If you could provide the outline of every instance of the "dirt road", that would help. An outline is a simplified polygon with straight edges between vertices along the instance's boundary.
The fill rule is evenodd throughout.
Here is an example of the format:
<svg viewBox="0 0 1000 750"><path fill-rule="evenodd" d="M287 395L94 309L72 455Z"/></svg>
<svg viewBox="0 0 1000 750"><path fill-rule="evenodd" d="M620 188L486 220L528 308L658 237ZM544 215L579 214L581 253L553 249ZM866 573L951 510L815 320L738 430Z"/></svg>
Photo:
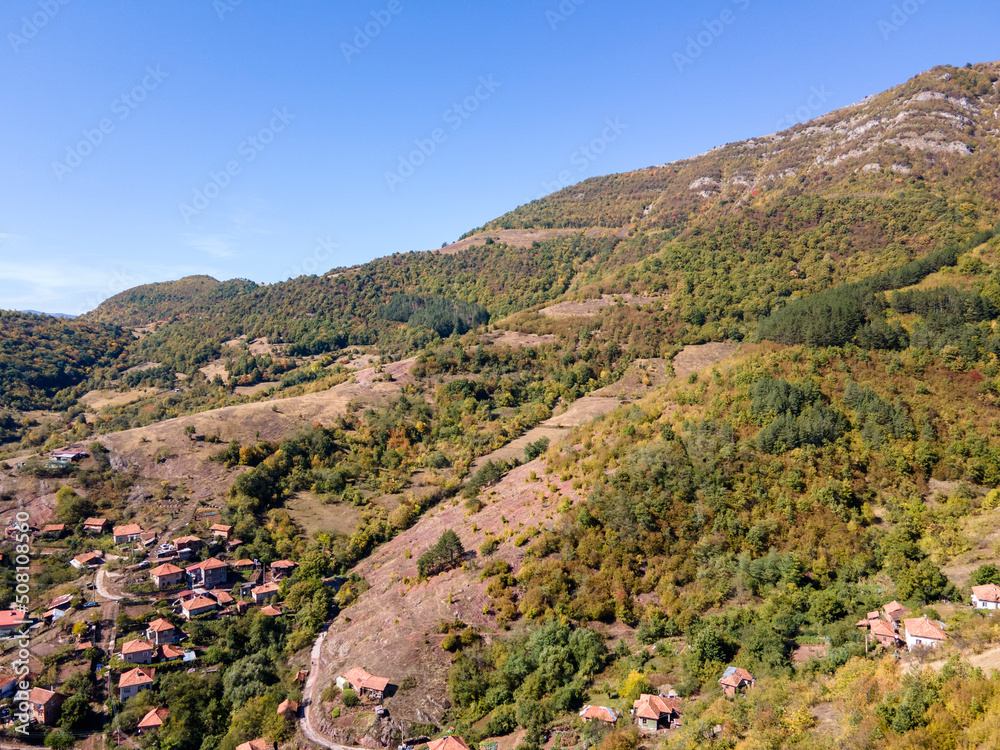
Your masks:
<svg viewBox="0 0 1000 750"><path fill-rule="evenodd" d="M324 629L315 642L311 654L310 668L303 694L304 709L303 714L303 719L300 725L302 732L309 741L317 745L334 750L366 750L362 748L341 745L328 741L313 726L313 718L321 712L321 700L317 700L314 709L314 694L320 671L319 667L322 651L322 647L328 633Z"/></svg>
<svg viewBox="0 0 1000 750"><path fill-rule="evenodd" d="M113 601L119 601L125 598L124 596L120 596L113 594L107 589L105 580L106 572L102 567L97 572L95 580L95 584L98 594L106 599Z"/></svg>

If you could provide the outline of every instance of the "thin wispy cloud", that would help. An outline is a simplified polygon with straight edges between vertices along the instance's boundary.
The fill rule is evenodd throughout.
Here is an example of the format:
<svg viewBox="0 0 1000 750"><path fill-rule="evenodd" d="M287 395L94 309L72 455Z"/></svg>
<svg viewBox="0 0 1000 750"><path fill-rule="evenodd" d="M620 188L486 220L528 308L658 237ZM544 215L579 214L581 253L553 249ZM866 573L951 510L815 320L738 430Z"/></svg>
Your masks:
<svg viewBox="0 0 1000 750"><path fill-rule="evenodd" d="M211 234L195 235L189 234L184 237L185 244L192 249L216 259L234 258L238 255L233 238L229 235L221 234Z"/></svg>

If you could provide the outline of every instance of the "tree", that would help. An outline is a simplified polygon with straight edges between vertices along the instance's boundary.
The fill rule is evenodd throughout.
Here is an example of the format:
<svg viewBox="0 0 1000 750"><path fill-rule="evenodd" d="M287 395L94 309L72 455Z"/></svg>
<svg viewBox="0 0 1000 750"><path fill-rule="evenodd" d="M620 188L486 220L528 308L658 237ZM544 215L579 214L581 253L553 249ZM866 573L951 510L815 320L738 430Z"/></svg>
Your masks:
<svg viewBox="0 0 1000 750"><path fill-rule="evenodd" d="M1000 586L1000 569L996 564L991 563L980 566L971 576L971 581L973 585L995 584Z"/></svg>
<svg viewBox="0 0 1000 750"><path fill-rule="evenodd" d="M453 565L464 557L465 550L459 537L452 529L445 531L435 545L418 559L418 572L421 577L425 577L441 571Z"/></svg>
<svg viewBox="0 0 1000 750"><path fill-rule="evenodd" d="M45 746L57 750L63 750L72 746L74 741L74 737L64 729L61 728L53 730L46 735L45 740Z"/></svg>
<svg viewBox="0 0 1000 750"><path fill-rule="evenodd" d="M89 716L91 707L88 692L75 693L65 700L61 707L60 718L60 726L67 731L73 731L78 729L85 723Z"/></svg>

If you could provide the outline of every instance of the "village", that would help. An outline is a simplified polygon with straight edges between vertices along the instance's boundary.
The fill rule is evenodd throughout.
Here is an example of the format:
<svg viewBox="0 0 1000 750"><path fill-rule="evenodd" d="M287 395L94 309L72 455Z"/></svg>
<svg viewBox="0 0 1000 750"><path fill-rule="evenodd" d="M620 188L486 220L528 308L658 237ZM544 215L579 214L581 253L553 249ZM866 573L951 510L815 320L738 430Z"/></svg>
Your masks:
<svg viewBox="0 0 1000 750"><path fill-rule="evenodd" d="M14 608L0 611L0 639L5 651L0 671L0 724L13 725L16 704L25 697L31 724L41 727L57 727L84 674L92 673L122 705L153 688L158 675L175 671L212 674L220 667L205 654L210 650L192 643L191 628L207 621L254 616L281 622L289 617L283 601L300 563L284 558L265 562L241 555L242 541L234 536L234 528L211 514L178 530L144 528L138 522L116 522L105 516L86 517L76 525L45 523L29 528L35 545L51 556L60 544L75 541L75 549L91 547L67 560L80 577L41 604L34 602L27 612ZM718 675L715 692L683 697L669 684L624 703L588 704L575 711L577 725L603 731L631 726L643 735L664 734L683 726L687 703L716 694L735 701L757 687L758 679L741 666L729 665ZM944 646L949 640L946 622L926 616L915 616L901 603L892 600L855 624L864 634L865 650L925 654ZM337 695L330 716L362 712L382 720L389 717L400 676L376 676L357 664L340 666L332 682L335 692L311 699L324 704ZM304 691L315 663L298 670L295 690L277 705L277 714L292 724L305 721L311 698ZM162 727L170 715L168 707L155 704L128 731L118 728L112 733L119 742L131 742ZM10 668L15 640L26 632L32 640L28 695L18 694L19 680ZM463 738L449 731L437 741L426 736L403 738L398 750L471 750ZM1000 586L992 583L971 587L970 607L988 611L1000 610ZM488 738L478 743L479 750L512 750L525 737L523 730L511 736ZM54 452L49 460L55 467L87 459L85 451L69 449ZM239 745L236 750L275 750L274 741L258 738ZM23 532L23 525L11 520L3 534L9 544ZM570 727L548 731L550 745L560 733L571 733ZM324 583L335 592L343 581L333 576Z"/></svg>

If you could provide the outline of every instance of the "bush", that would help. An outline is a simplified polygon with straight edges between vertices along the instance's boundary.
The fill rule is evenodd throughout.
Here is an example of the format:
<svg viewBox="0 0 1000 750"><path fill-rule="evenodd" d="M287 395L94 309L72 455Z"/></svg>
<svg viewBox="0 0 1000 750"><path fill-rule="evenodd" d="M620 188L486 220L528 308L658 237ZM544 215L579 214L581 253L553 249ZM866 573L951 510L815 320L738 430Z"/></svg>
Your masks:
<svg viewBox="0 0 1000 750"><path fill-rule="evenodd" d="M358 705L360 701L356 692L352 688L348 688L343 691L342 699L346 707L353 707Z"/></svg>

